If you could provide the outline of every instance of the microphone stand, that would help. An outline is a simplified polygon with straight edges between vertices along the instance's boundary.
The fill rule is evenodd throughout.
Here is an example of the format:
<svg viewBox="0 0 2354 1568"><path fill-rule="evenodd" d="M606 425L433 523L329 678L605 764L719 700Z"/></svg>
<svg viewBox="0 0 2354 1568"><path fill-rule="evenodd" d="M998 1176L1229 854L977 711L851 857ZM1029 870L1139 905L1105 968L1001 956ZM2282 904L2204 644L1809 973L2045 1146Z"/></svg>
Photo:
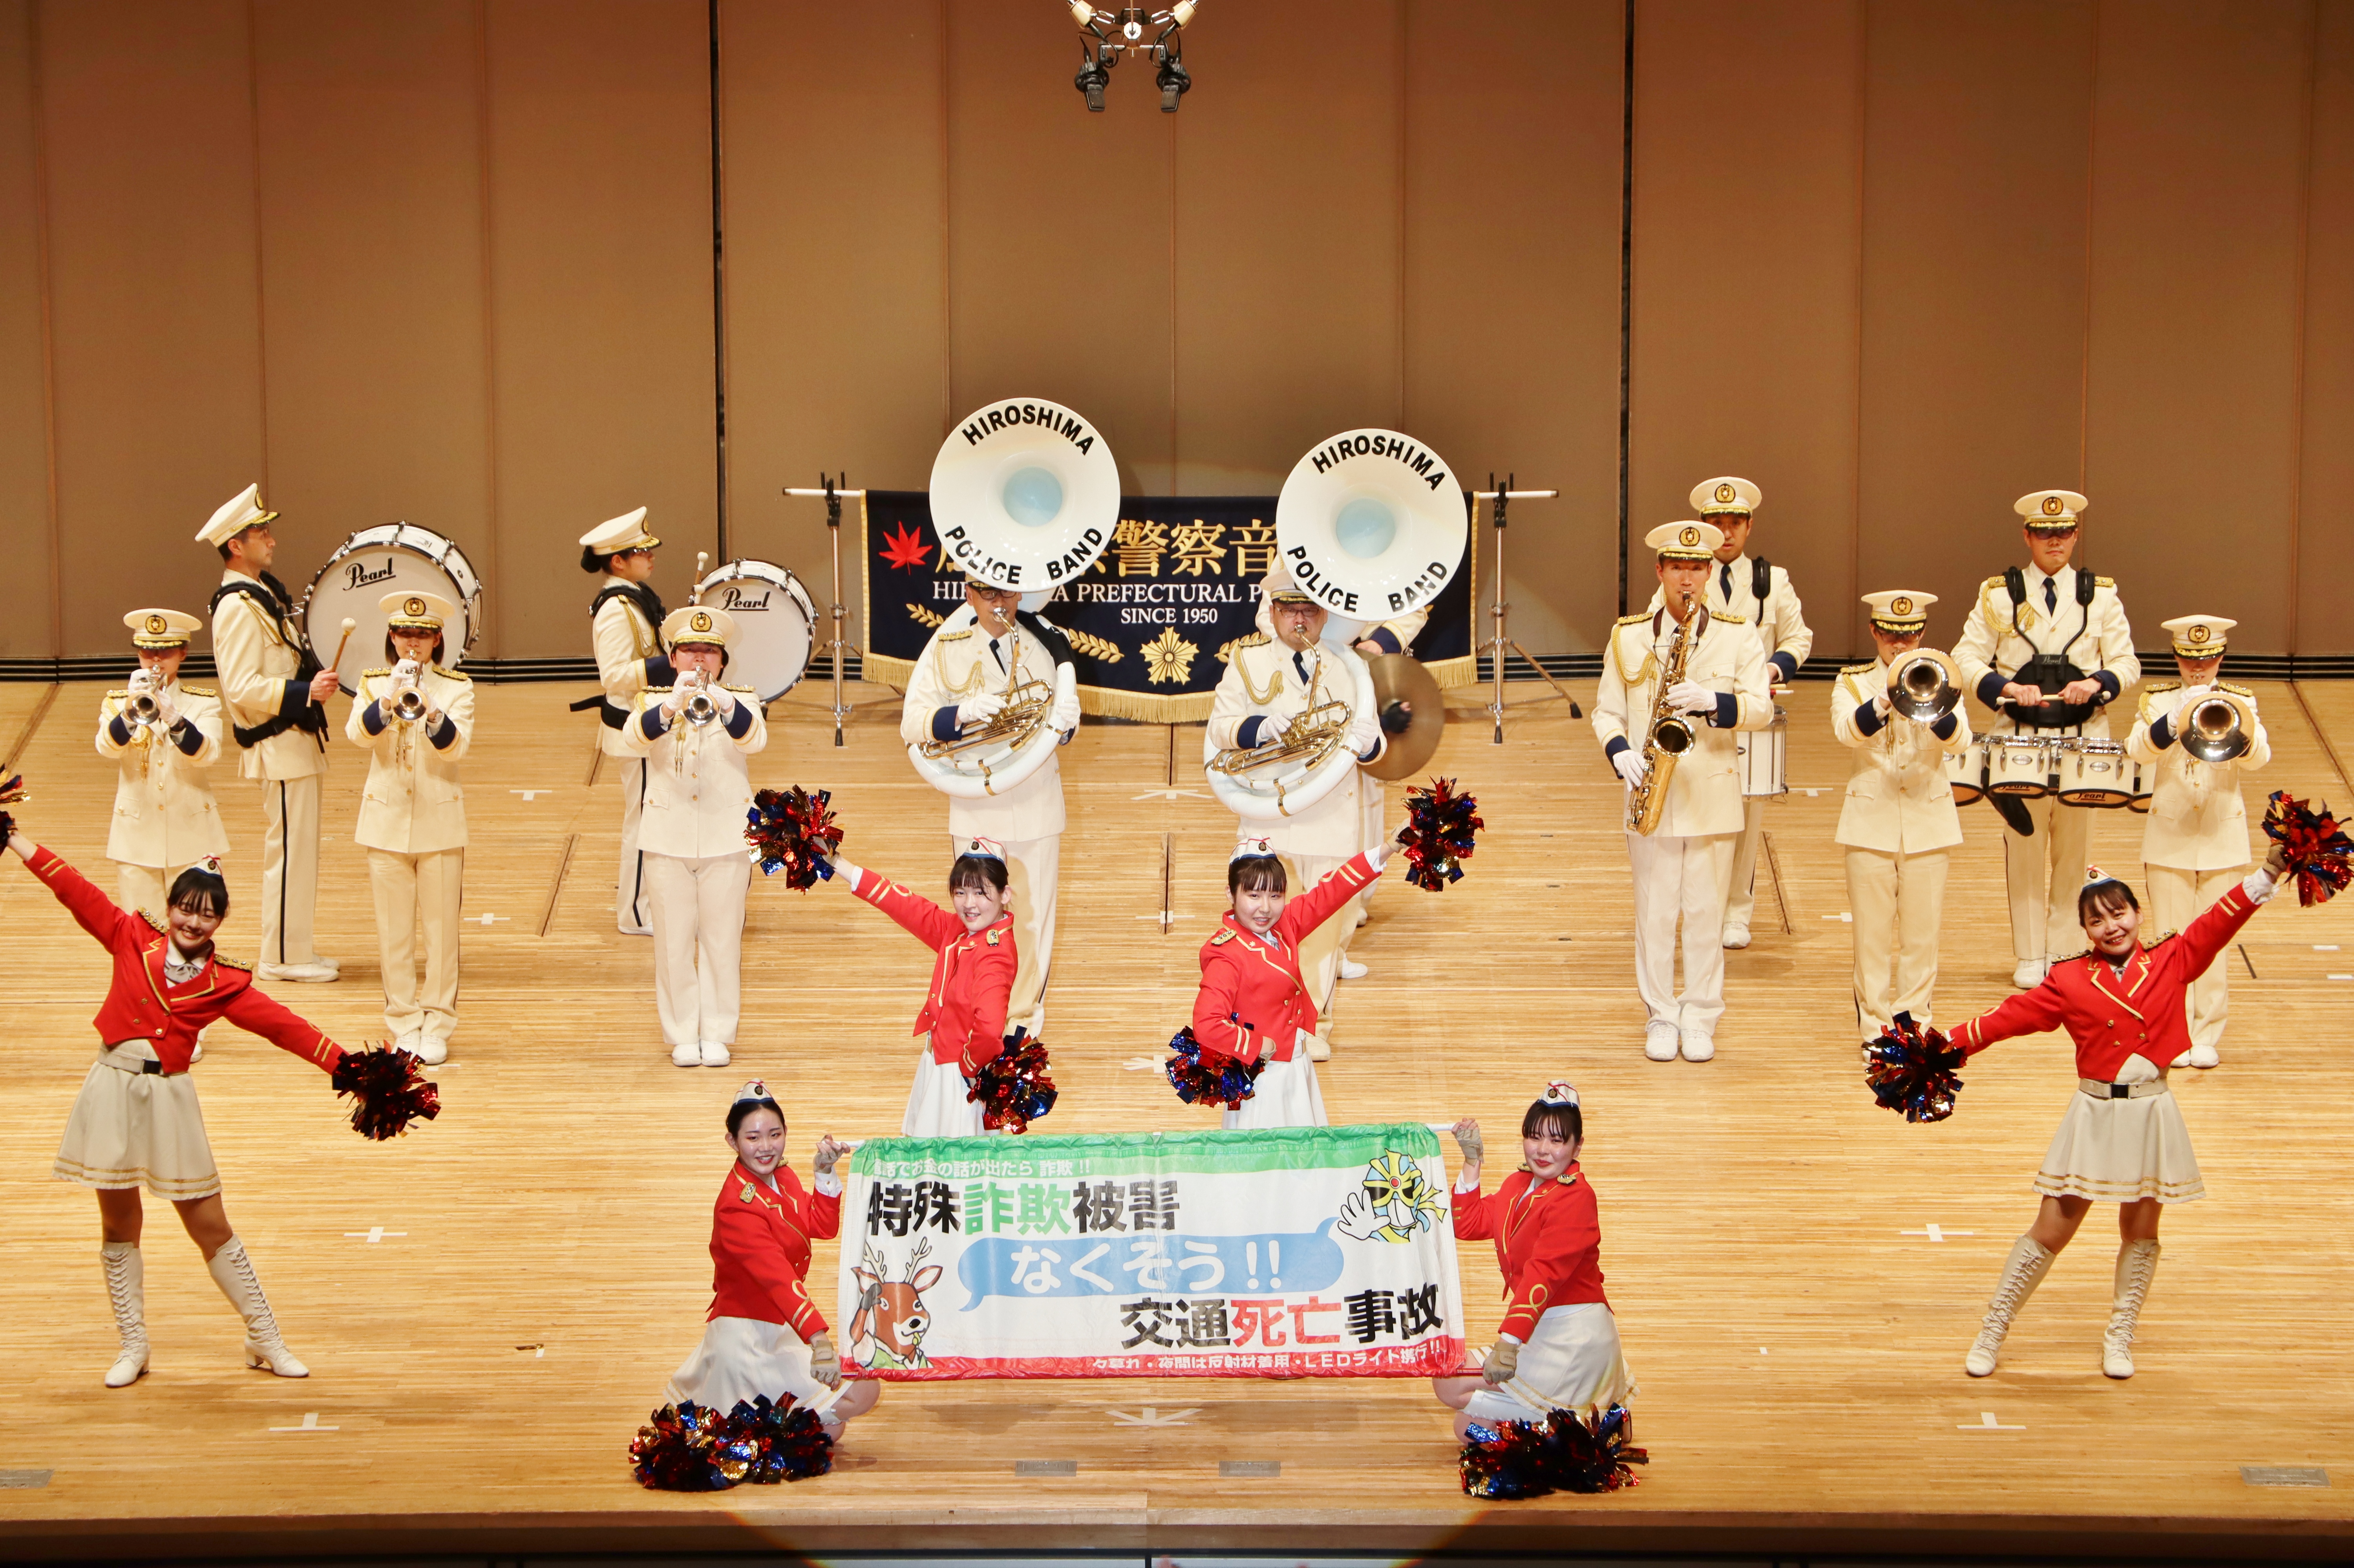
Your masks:
<svg viewBox="0 0 2354 1568"><path fill-rule="evenodd" d="M840 545L843 497L854 495L862 501L862 514L866 491L838 488L836 480L821 472L822 489L787 487L782 493L790 497L822 497L826 503L832 564L831 636L825 647L831 663L832 697L831 710L834 723L834 747L844 747L843 721L852 709L844 695L844 653L857 653L863 658L863 652L843 639L846 610L843 599L843 585Z"/></svg>
<svg viewBox="0 0 2354 1568"><path fill-rule="evenodd" d="M1509 603L1505 597L1505 532L1509 500L1516 498L1558 498L1558 490L1518 490L1512 487L1516 475L1508 475L1503 486L1498 487L1491 471L1489 478L1490 489L1474 493L1475 498L1491 502L1491 520L1495 532L1495 574L1492 609L1493 635L1479 650L1491 659L1493 697L1489 710L1494 721L1493 744L1503 744L1505 668L1508 652L1517 652L1569 706L1573 719L1584 716L1575 700L1510 635L1508 628Z"/></svg>

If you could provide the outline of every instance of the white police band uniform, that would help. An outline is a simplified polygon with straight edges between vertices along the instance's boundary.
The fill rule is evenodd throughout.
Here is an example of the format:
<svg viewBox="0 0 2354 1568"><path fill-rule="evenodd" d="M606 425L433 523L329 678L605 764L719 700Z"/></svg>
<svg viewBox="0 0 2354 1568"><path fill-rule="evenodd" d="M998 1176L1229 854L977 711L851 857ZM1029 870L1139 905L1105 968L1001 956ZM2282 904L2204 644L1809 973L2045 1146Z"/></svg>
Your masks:
<svg viewBox="0 0 2354 1568"><path fill-rule="evenodd" d="M639 838L647 779L646 762L627 745L622 727L644 690L671 685L673 676L661 641L660 627L665 614L659 598L648 585L608 577L592 603L592 647L602 691L599 747L603 756L616 760L615 775L622 797L622 821L616 889L617 927L624 935L648 935L651 930ZM644 528L648 509L642 506L600 524L581 536L582 547L602 556L658 546L662 542Z"/></svg>
<svg viewBox="0 0 2354 1568"><path fill-rule="evenodd" d="M1943 904L1953 847L1964 839L1944 758L1968 747L1972 737L1962 706L1929 724L1894 713L1888 698L1889 664L1878 660L1843 668L1834 690L1830 714L1834 736L1852 751L1851 771L1835 838L1843 846L1855 959L1854 994L1860 1038L1869 1044L1902 1012L1925 1027L1931 1021ZM1919 634L1936 596L1912 590L1891 590L1863 596L1874 629L1900 636Z"/></svg>
<svg viewBox="0 0 2354 1568"><path fill-rule="evenodd" d="M2129 626L2113 581L2066 565L2052 575L2032 565L1986 579L1952 653L1970 690L1993 714L1987 734L2109 738L2105 705L2140 677ZM2016 803L2033 833L2024 836L2006 823L2003 844L2016 968L2013 983L2024 989L2039 983L2052 959L2082 948L2075 902L2088 858L2091 812L2046 796ZM2079 493L2057 490L2031 493L2014 504L2030 534L2073 534L2088 502ZM2077 679L2092 679L2100 688L2093 703L2067 708L2053 702L2022 716L1999 700L2005 683L2039 684L2049 694Z"/></svg>
<svg viewBox="0 0 2354 1568"><path fill-rule="evenodd" d="M690 724L682 714L695 687L683 679L640 692L622 737L633 755L646 759L645 797L638 828L655 948L656 1000L664 1041L676 1065L726 1065L739 1023L741 939L751 862L744 833L753 794L746 758L766 747L769 734L755 690L713 683L705 688L718 712L708 725ZM725 649L736 634L732 618L715 607L691 606L671 612L661 628L664 647L673 653L688 645Z"/></svg>
<svg viewBox="0 0 2354 1568"><path fill-rule="evenodd" d="M217 680L231 736L240 749L240 777L263 782L266 820L260 900L260 940L256 973L263 980L334 980L338 965L316 953L314 943L322 783L325 770L326 715L308 691L317 663L284 587L266 573L258 577L226 568L210 605ZM221 548L245 530L269 523L279 514L260 506L257 486L250 486L214 513L196 538Z"/></svg>
<svg viewBox="0 0 2354 1568"><path fill-rule="evenodd" d="M1691 720L1696 737L1673 771L1657 830L1651 836L1625 832L1634 881L1636 971L1647 1014L1645 1054L1652 1060L1709 1060L1723 1008L1722 930L1726 884L1744 813L1734 731L1769 726L1773 712L1763 651L1754 631L1741 617L1716 615L1696 603L1690 626L1683 703L1670 703ZM1606 652L1591 722L1606 757L1629 786L1639 777L1645 736L1677 624L1665 607L1619 620ZM1659 561L1711 560L1723 535L1713 524L1690 520L1653 528L1645 542ZM1680 997L1673 985L1678 919L1681 918L1684 989Z"/></svg>
<svg viewBox="0 0 2354 1568"><path fill-rule="evenodd" d="M1740 617L1755 630L1766 662L1769 684L1787 684L1812 651L1813 633L1804 621L1802 605L1786 570L1744 551L1728 560L1719 560L1710 572L1702 600L1712 615ZM1754 916L1755 871L1762 842L1766 796L1744 794L1744 821L1728 878L1723 940L1725 947L1737 949L1749 946ZM1702 482L1691 489L1688 500L1702 521L1752 517L1763 503L1759 487L1743 478L1726 475ZM1648 608L1657 611L1665 602L1657 589Z"/></svg>
<svg viewBox="0 0 2354 1568"><path fill-rule="evenodd" d="M228 853L228 839L210 785L208 768L220 754L225 731L220 702L212 688L182 685L176 674L163 680L143 668L126 688L109 692L101 704L95 748L118 765L117 788L106 853L117 864L120 906L163 916L171 883L187 865ZM130 611L123 619L138 649L161 652L185 649L201 620L166 608ZM133 725L124 713L133 695L143 692L156 703L160 726Z"/></svg>
<svg viewBox="0 0 2354 1568"><path fill-rule="evenodd" d="M2237 883L2253 858L2240 777L2265 767L2270 758L2269 738L2259 717L2253 725L2242 757L2213 764L2191 758L2179 745L2179 733L2188 713L2203 697L2217 690L2238 697L2254 716L2256 699L2247 688L2224 683L2200 666L2222 657L2234 620L2197 614L2163 622L2178 661L2206 675L2206 683L2156 683L2146 686L2126 744L2127 756L2156 770L2142 847L2149 920L2158 930L2181 930ZM2218 1047L2228 1021L2228 963L2220 958L2187 989L2184 1010L2192 1046L2170 1065L2210 1068L2220 1062Z"/></svg>
<svg viewBox="0 0 2354 1568"><path fill-rule="evenodd" d="M1295 650L1278 636L1259 632L1235 642L1215 694L1208 726L1209 744L1218 749L1254 747L1272 737L1273 726L1295 719L1307 710L1309 684L1322 661L1318 699L1351 700L1363 657L1337 639L1328 615L1322 638L1310 650ZM1296 897L1363 851L1367 797L1380 800L1380 783L1353 767L1332 789L1312 805L1273 821L1237 820L1241 834L1265 838L1284 865L1290 895ZM1301 941L1299 956L1302 979L1320 1016L1309 1050L1310 1060L1329 1059L1332 1033L1332 993L1355 924L1345 914L1331 919ZM1387 747L1376 714L1354 714L1343 742L1363 763L1377 760ZM1287 567L1278 560L1262 580L1260 593L1268 605L1316 603L1296 587Z"/></svg>
<svg viewBox="0 0 2354 1568"><path fill-rule="evenodd" d="M1058 757L1051 755L1031 777L1003 793L976 799L949 798L948 827L953 851L979 837L1000 844L1008 871L1019 965L1008 1002L1008 1028L1023 1024L1034 1038L1043 1035L1056 917L1060 837L1067 825ZM1055 693L1048 721L1068 744L1081 718L1075 673L1066 643L1051 645L1018 621L994 638L982 627L970 602L951 612L932 635L911 673L903 705L901 735L907 745L953 738L962 722L992 716L1016 667L1024 680L1044 680Z"/></svg>
<svg viewBox="0 0 2354 1568"><path fill-rule="evenodd" d="M419 666L405 661L360 674L345 736L370 755L354 840L366 849L379 946L386 1022L397 1044L433 1065L445 1061L456 1022L467 821L458 766L470 746L474 722L474 694L470 678L429 662ZM429 593L399 589L378 601L389 630L440 633L458 611L447 599ZM398 715L402 694L413 688L425 705L414 721ZM421 925L425 947L422 991L419 987L417 934Z"/></svg>

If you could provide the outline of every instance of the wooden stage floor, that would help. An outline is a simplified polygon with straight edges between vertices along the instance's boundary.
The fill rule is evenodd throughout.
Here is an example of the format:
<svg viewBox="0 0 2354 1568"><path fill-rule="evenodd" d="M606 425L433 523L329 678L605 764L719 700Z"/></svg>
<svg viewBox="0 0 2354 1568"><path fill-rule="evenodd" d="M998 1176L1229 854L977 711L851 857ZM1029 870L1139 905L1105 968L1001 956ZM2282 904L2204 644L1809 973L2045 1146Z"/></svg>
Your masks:
<svg viewBox="0 0 2354 1568"><path fill-rule="evenodd" d="M321 1076L253 1038L217 1027L200 1079L231 1213L311 1379L287 1383L239 1367L238 1325L171 1217L150 1200L147 1279L154 1372L128 1392L100 1385L113 1350L90 1197L49 1177L50 1156L90 1054L102 959L17 863L0 872L8 952L0 1155L8 1266L0 1272L0 1555L686 1550L1282 1552L1397 1558L1447 1550L2331 1556L2354 1551L2354 1242L2346 1169L2354 903L2261 913L2232 963L2234 1021L2220 1070L2176 1075L2210 1194L2173 1212L2131 1383L2105 1381L2097 1354L2115 1240L2104 1210L2023 1315L1997 1377L1969 1381L1960 1364L2074 1074L2059 1036L2000 1046L1973 1068L1956 1118L1918 1128L1874 1107L1856 1065L1837 820L1848 763L1828 731L1829 684L1804 683L1791 701L1790 795L1770 806L1755 947L1733 956L1719 1058L1705 1065L1643 1060L1617 788L1583 721L1520 686L1503 746L1464 692L1437 766L1477 791L1489 825L1469 876L1441 897L1387 883L1355 948L1373 973L1342 986L1325 1094L1336 1120L1480 1118L1503 1128L1549 1075L1584 1091L1610 1293L1638 1381L1643 1484L1617 1495L1481 1507L1459 1493L1447 1416L1420 1382L1072 1382L893 1386L822 1480L714 1496L655 1495L632 1483L624 1449L697 1334L708 1297L707 1209L728 1160L718 1124L734 1087L756 1073L784 1090L800 1168L816 1134L895 1130L928 956L841 892L753 888L743 1035L728 1070L678 1070L657 1042L647 944L613 932L614 791L588 782L589 720L563 711L577 687L485 687L473 753L462 1012L440 1121L386 1146L353 1137ZM1187 1011L1234 825L1198 791L1198 728L1088 725L1065 757L1070 817L1049 1037L1063 1093L1055 1130L1206 1127L1149 1065ZM814 687L779 705L756 780L833 789L854 858L924 885L944 869L944 802L912 776L896 736L896 699L861 707L837 751ZM37 834L100 878L112 770L90 746L98 687L0 686L0 746L57 695L20 750ZM328 779L321 945L345 962L340 984L272 989L344 1041L381 1035L365 860L350 841L364 767L339 743ZM1939 1012L1951 1022L2009 994L1998 823L1970 808L1947 905ZM2336 757L2354 759L2354 686L2259 687L2276 753L2263 783L2347 803ZM255 887L260 801L232 776L220 782L239 895ZM1472 1336L1490 1338L1499 1314L1492 1254L1462 1249ZM2095 860L2137 875L2139 818L2099 818ZM2329 1486L2253 1485L2247 1467L2321 1467ZM223 931L227 951L251 951L251 903ZM1279 1460L1275 1477L1222 1477L1226 1459ZM1161 921L1164 840L1172 848L1174 922ZM821 1246L814 1278L830 1303L836 1248ZM1073 1475L1017 1474L1034 1459L1076 1461Z"/></svg>

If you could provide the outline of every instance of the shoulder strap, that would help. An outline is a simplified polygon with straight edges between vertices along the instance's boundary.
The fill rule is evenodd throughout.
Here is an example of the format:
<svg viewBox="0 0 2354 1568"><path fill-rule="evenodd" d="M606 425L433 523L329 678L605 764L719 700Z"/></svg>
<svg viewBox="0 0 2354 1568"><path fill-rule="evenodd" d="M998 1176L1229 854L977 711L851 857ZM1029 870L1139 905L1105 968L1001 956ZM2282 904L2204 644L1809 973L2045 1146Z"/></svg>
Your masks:
<svg viewBox="0 0 2354 1568"><path fill-rule="evenodd" d="M2074 601L2081 607L2089 607L2093 602L2099 582L2092 574L2080 567L2076 571L2073 588Z"/></svg>
<svg viewBox="0 0 2354 1568"><path fill-rule="evenodd" d="M1047 622L1033 612L1017 610L1014 618L1018 627L1031 634L1059 665L1074 662L1074 652L1069 640L1061 629Z"/></svg>
<svg viewBox="0 0 2354 1568"><path fill-rule="evenodd" d="M1754 596L1760 608L1759 621L1764 620L1763 609L1771 589L1771 564L1766 557L1753 557L1752 585Z"/></svg>
<svg viewBox="0 0 2354 1568"><path fill-rule="evenodd" d="M592 600L590 610L592 620L607 601L618 597L629 599L658 633L667 613L659 597L648 585L633 583L616 579L599 591Z"/></svg>

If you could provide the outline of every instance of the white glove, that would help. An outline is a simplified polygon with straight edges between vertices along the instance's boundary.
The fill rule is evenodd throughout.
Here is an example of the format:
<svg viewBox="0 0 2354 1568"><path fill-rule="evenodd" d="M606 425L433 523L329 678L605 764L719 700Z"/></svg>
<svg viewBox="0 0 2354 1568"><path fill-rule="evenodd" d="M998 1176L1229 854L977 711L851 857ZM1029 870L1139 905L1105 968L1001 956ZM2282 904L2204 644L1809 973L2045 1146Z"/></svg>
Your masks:
<svg viewBox="0 0 2354 1568"><path fill-rule="evenodd" d="M1075 668L1068 664L1058 664L1054 685L1055 695L1049 719L1050 725L1061 734L1067 736L1079 727L1081 710L1077 691Z"/></svg>
<svg viewBox="0 0 2354 1568"><path fill-rule="evenodd" d="M1288 732L1296 715L1287 716L1269 714L1262 715L1258 735L1258 744L1268 744L1281 740Z"/></svg>
<svg viewBox="0 0 2354 1568"><path fill-rule="evenodd" d="M828 1331L822 1330L811 1337L808 1346L811 1357L810 1370L811 1376L831 1389L840 1387L843 1376L839 1354Z"/></svg>
<svg viewBox="0 0 2354 1568"><path fill-rule="evenodd" d="M737 705L737 698L724 685L714 683L709 688L710 696L717 711L723 718L731 715Z"/></svg>
<svg viewBox="0 0 2354 1568"><path fill-rule="evenodd" d="M2182 715L2214 689L2207 685L2186 685L2179 690L2172 699L2167 714L2169 725L2178 726Z"/></svg>
<svg viewBox="0 0 2354 1568"><path fill-rule="evenodd" d="M1642 767L1638 754L1630 747L1613 754L1611 759L1617 771L1624 782L1631 788L1640 780Z"/></svg>
<svg viewBox="0 0 2354 1568"><path fill-rule="evenodd" d="M662 711L671 718L675 719L698 688L700 677L695 672L683 673L676 679L670 695L662 705Z"/></svg>
<svg viewBox="0 0 2354 1568"><path fill-rule="evenodd" d="M956 715L960 726L967 726L994 718L1005 706L1005 699L1001 694L984 691L960 703Z"/></svg>
<svg viewBox="0 0 2354 1568"><path fill-rule="evenodd" d="M1889 719L1893 714L1893 701L1883 690L1873 697L1872 706L1876 716L1883 721Z"/></svg>
<svg viewBox="0 0 2354 1568"><path fill-rule="evenodd" d="M1717 705L1717 694L1695 682L1685 680L1670 688L1667 696L1670 706L1676 711L1688 714L1699 714L1713 712Z"/></svg>
<svg viewBox="0 0 2354 1568"><path fill-rule="evenodd" d="M166 689L158 687L154 690L159 721L164 728L169 729L176 724L179 716L177 708Z"/></svg>
<svg viewBox="0 0 2354 1568"><path fill-rule="evenodd" d="M153 692L157 685L153 672L143 666L133 671L129 678L128 690L131 695L135 696Z"/></svg>
<svg viewBox="0 0 2354 1568"><path fill-rule="evenodd" d="M419 682L420 667L417 662L404 659L397 663L392 675L391 689L397 691L406 688L415 688Z"/></svg>
<svg viewBox="0 0 2354 1568"><path fill-rule="evenodd" d="M1375 748L1383 737L1377 714L1366 712L1354 715L1345 733L1344 738L1352 754L1362 758Z"/></svg>

